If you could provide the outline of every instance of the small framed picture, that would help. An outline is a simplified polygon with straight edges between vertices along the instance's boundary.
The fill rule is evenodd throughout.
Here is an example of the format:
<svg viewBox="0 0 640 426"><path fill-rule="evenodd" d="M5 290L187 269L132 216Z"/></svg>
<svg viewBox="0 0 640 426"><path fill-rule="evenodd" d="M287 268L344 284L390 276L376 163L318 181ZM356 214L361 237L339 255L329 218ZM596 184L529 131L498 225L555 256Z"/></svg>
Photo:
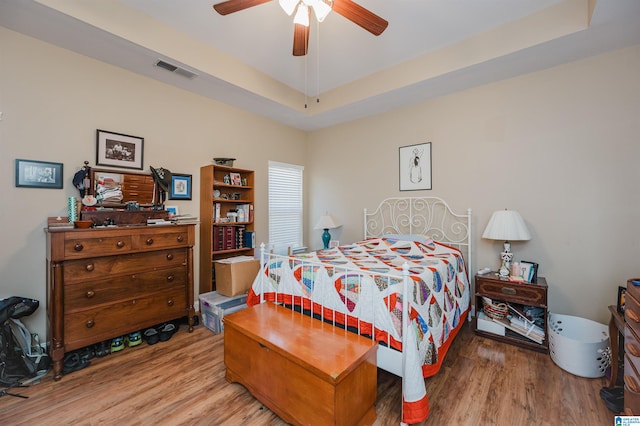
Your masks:
<svg viewBox="0 0 640 426"><path fill-rule="evenodd" d="M166 205L165 208L165 209L169 214L170 218L171 217L178 215L179 215L179 210L178 206L170 206Z"/></svg>
<svg viewBox="0 0 640 426"><path fill-rule="evenodd" d="M431 168L432 164L431 153L431 142L401 147L399 149L399 181L400 191L423 190L432 190L432 175Z"/></svg>
<svg viewBox="0 0 640 426"><path fill-rule="evenodd" d="M617 311L621 313L625 313L625 303L626 287L619 286L618 288L617 307Z"/></svg>
<svg viewBox="0 0 640 426"><path fill-rule="evenodd" d="M231 185L235 185L240 186L241 184L241 176L239 173L231 172L229 174L231 182Z"/></svg>
<svg viewBox="0 0 640 426"><path fill-rule="evenodd" d="M16 159L15 164L15 187L59 189L63 189L63 163L58 163L20 159Z"/></svg>
<svg viewBox="0 0 640 426"><path fill-rule="evenodd" d="M144 138L123 134L106 131L98 129L97 134L96 165L112 166L116 167L143 170L143 150Z"/></svg>
<svg viewBox="0 0 640 426"><path fill-rule="evenodd" d="M192 196L191 184L192 182L192 175L183 174L179 174L173 173L172 176L171 184L168 198L172 200L191 200Z"/></svg>
<svg viewBox="0 0 640 426"><path fill-rule="evenodd" d="M330 240L329 244L329 248L334 248L339 246L339 240Z"/></svg>

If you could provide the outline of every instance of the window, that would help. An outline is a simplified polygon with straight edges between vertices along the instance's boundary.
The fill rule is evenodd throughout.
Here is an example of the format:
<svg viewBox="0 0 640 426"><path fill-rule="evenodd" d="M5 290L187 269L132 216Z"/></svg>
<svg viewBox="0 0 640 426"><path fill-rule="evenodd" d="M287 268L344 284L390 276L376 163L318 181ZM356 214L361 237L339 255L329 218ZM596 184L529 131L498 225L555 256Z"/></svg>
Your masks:
<svg viewBox="0 0 640 426"><path fill-rule="evenodd" d="M286 254L289 247L294 250L303 246L303 176L304 166L269 161L268 183L269 211L269 243L277 253Z"/></svg>

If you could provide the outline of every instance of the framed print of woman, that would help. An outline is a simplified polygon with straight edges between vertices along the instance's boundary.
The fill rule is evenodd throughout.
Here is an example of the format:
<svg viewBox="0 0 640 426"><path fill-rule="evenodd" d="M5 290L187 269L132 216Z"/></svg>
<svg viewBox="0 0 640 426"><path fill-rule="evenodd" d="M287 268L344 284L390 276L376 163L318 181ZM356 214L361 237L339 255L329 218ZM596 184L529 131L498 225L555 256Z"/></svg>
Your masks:
<svg viewBox="0 0 640 426"><path fill-rule="evenodd" d="M431 184L431 142L413 145L399 148L400 188L401 191L410 190L428 190L432 189Z"/></svg>

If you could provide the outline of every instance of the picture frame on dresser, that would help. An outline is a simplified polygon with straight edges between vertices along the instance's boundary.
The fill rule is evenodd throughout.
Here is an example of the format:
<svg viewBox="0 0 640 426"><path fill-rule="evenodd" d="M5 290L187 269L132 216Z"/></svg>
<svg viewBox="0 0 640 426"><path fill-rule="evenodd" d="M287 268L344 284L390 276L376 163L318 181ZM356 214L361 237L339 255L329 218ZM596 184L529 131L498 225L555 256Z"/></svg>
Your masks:
<svg viewBox="0 0 640 426"><path fill-rule="evenodd" d="M48 162L32 160L15 159L15 187L35 188L58 189L63 189L63 163Z"/></svg>
<svg viewBox="0 0 640 426"><path fill-rule="evenodd" d="M144 138L130 135L97 129L96 136L96 165L110 166L131 169L143 170L143 158Z"/></svg>
<svg viewBox="0 0 640 426"><path fill-rule="evenodd" d="M623 313L625 312L625 305L626 287L620 286L618 286L618 292L616 308L618 312Z"/></svg>
<svg viewBox="0 0 640 426"><path fill-rule="evenodd" d="M169 200L192 200L192 175L188 174L181 174L173 173L171 177L171 184L169 190Z"/></svg>

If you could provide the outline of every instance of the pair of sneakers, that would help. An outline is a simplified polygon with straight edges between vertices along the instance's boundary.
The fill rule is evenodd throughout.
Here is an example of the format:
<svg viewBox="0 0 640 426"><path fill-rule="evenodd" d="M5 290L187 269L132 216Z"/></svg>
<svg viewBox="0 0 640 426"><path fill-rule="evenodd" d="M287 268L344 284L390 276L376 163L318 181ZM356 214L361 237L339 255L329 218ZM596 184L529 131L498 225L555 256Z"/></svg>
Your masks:
<svg viewBox="0 0 640 426"><path fill-rule="evenodd" d="M123 350L125 346L129 347L133 347L138 345L142 343L142 334L139 330L135 332L131 333L126 336L120 336L112 339L111 344L111 353Z"/></svg>
<svg viewBox="0 0 640 426"><path fill-rule="evenodd" d="M150 328L144 331L144 340L150 345L169 340L178 329L174 323L168 322Z"/></svg>

